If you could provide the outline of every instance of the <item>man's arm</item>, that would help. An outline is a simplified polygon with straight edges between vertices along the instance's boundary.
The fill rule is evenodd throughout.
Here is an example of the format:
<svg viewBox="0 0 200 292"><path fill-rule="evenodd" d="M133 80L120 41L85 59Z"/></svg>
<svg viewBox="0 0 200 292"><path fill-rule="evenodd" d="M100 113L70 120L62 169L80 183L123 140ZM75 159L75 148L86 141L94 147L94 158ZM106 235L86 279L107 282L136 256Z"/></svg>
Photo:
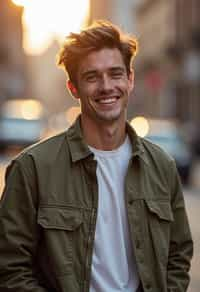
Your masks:
<svg viewBox="0 0 200 292"><path fill-rule="evenodd" d="M189 284L189 274L190 264L193 253L193 243L187 216L185 206L180 179L177 173L175 163L173 160L171 169L172 195L172 208L174 217L174 221L172 223L171 228L170 245L169 249L168 270L167 276L168 286L168 292L182 292L186 291Z"/></svg>
<svg viewBox="0 0 200 292"><path fill-rule="evenodd" d="M47 290L39 285L37 278L34 275L33 261L36 253L39 233L36 221L36 183L34 180L35 175L34 174L30 167L25 170L17 160L8 169L6 173L6 184L0 203L0 291L5 292L9 291L10 292L47 292Z"/></svg>

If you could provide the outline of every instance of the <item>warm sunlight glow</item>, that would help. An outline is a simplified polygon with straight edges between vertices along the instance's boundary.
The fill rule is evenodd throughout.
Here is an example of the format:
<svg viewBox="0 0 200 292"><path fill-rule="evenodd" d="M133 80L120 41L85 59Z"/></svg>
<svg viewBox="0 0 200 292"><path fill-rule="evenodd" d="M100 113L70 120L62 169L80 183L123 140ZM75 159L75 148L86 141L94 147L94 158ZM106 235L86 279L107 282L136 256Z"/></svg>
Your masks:
<svg viewBox="0 0 200 292"><path fill-rule="evenodd" d="M149 124L147 120L146 118L145 120L145 118L141 116L142 117L137 117L132 120L131 123L132 126L135 130L138 136L139 135L140 137L144 137L148 134L149 130Z"/></svg>
<svg viewBox="0 0 200 292"><path fill-rule="evenodd" d="M21 107L21 113L23 118L26 119L30 120L37 119L41 116L42 112L42 107L40 103L38 101L34 100L28 100L23 103Z"/></svg>
<svg viewBox="0 0 200 292"><path fill-rule="evenodd" d="M15 4L24 6L23 22L24 30L24 47L26 52L30 54L39 54L43 52L50 44L54 40L62 41L67 34L72 31L75 32L79 31L81 27L86 20L89 8L89 0L23 0L11 0Z"/></svg>
<svg viewBox="0 0 200 292"><path fill-rule="evenodd" d="M26 4L27 0L12 0L13 3L18 6L24 6Z"/></svg>
<svg viewBox="0 0 200 292"><path fill-rule="evenodd" d="M72 124L78 116L80 114L81 110L82 109L78 106L74 106L70 108L69 108L66 113L66 117L69 124Z"/></svg>
<svg viewBox="0 0 200 292"><path fill-rule="evenodd" d="M14 99L15 100L10 100L6 102L3 106L3 112L6 117L20 119L26 119L30 120L37 119L41 117L43 113L43 109L41 104L38 100L28 99L27 100L23 99L16 100Z"/></svg>

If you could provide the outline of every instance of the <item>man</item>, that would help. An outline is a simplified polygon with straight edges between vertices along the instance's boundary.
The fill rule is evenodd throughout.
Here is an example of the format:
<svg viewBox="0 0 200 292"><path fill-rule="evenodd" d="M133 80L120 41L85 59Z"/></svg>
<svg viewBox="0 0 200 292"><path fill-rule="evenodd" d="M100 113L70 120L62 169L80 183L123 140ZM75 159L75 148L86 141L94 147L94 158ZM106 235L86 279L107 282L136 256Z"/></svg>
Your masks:
<svg viewBox="0 0 200 292"><path fill-rule="evenodd" d="M139 137L126 121L126 112L129 96L134 84L132 62L137 50L137 43L135 39L120 32L118 28L107 22L99 22L77 34L69 34L59 57L59 64L64 66L68 74L68 87L74 97L80 100L81 114L69 130L27 149L14 160L7 170L5 189L1 200L0 221L0 292L80 292L150 291L155 292L182 292L187 290L189 279L188 275L193 246L180 183L174 161L158 147Z"/></svg>

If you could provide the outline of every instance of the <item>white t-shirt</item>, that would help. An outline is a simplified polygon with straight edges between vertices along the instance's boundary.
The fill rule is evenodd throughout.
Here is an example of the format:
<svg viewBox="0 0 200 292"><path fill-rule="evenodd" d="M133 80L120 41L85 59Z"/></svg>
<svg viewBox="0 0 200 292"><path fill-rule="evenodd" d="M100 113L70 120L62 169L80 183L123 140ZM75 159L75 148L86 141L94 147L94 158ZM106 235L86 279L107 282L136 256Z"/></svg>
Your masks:
<svg viewBox="0 0 200 292"><path fill-rule="evenodd" d="M89 146L89 147L94 154L97 161L97 172L99 199L98 206L98 211L93 254L92 263L92 268L90 292L115 292L119 291L130 292L135 292L139 284L139 278L134 255L131 245L125 205L124 192L124 183L129 161L131 156L131 144L127 135L126 141L117 149L112 151L101 151Z"/></svg>

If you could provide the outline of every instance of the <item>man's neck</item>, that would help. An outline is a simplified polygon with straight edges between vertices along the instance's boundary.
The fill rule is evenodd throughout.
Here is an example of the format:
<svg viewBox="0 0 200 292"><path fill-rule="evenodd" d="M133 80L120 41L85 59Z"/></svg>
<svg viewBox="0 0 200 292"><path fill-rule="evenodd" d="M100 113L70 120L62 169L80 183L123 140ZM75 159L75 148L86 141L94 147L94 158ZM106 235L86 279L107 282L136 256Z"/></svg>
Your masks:
<svg viewBox="0 0 200 292"><path fill-rule="evenodd" d="M83 131L83 135L85 140L87 144L97 149L104 150L106 151L113 150L119 147L124 141L126 136L126 132L125 130L126 126L125 121L115 121L107 123L101 122L103 123L88 123L87 119L85 119L82 115L81 120L81 124Z"/></svg>

